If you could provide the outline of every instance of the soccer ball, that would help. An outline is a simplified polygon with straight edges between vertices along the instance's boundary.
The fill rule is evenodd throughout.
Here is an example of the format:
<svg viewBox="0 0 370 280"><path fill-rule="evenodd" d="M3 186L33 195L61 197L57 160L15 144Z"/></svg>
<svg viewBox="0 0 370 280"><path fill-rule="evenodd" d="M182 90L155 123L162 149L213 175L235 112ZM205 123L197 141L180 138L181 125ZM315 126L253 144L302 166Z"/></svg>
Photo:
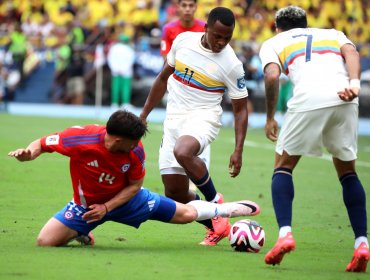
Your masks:
<svg viewBox="0 0 370 280"><path fill-rule="evenodd" d="M243 219L245 220L240 220L234 223L231 228L228 237L231 247L236 251L245 252L249 252L258 253L263 246L265 242L265 232L260 224L253 220Z"/></svg>

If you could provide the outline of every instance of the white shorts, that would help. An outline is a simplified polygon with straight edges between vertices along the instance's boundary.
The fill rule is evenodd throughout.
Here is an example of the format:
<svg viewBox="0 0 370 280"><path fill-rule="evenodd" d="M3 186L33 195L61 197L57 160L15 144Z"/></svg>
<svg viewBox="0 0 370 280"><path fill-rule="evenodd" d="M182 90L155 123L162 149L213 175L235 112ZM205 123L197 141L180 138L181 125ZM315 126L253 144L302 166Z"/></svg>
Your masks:
<svg viewBox="0 0 370 280"><path fill-rule="evenodd" d="M167 117L164 123L164 131L159 154L159 167L163 175L162 169L172 168L171 174L185 174L184 170L177 161L173 152L177 139L182 136L189 135L197 139L200 144L200 148L199 157L203 159L207 158L207 152L209 155L209 150L205 149L215 140L219 132L221 125L219 117L211 113L199 112L201 113L194 113L190 115L185 115L167 116ZM209 159L208 161L208 167L209 165Z"/></svg>
<svg viewBox="0 0 370 280"><path fill-rule="evenodd" d="M276 146L276 152L281 155L285 151L290 155L321 156L323 147L325 147L332 156L343 161L351 161L357 159L357 141L358 119L358 104L346 104L344 105L331 107L303 112L287 112L280 132Z"/></svg>

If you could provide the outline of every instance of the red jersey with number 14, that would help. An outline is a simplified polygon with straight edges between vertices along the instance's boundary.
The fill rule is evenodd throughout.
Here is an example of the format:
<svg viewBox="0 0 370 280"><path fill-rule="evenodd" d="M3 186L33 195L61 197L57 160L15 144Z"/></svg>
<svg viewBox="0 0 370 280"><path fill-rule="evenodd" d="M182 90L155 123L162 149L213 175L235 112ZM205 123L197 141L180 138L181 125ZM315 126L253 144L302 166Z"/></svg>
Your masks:
<svg viewBox="0 0 370 280"><path fill-rule="evenodd" d="M189 31L196 32L204 32L204 28L205 22L201 20L195 19L193 25L189 28L182 26L180 20L176 20L172 22L168 23L163 27L161 45L161 55L167 55L171 48L174 40L177 36L178 34Z"/></svg>
<svg viewBox="0 0 370 280"><path fill-rule="evenodd" d="M95 204L101 204L107 202L129 184L129 180L139 180L145 176L145 169L144 164L145 158L145 154L142 143L141 143L128 153L123 153L119 152L115 153L109 152L104 145L104 137L106 133L106 126L90 125L85 126L77 126L69 128L61 132L46 136L41 138L41 146L43 151L48 152L57 152L70 158L70 171L73 187L73 194L74 202L86 208L90 205Z"/></svg>

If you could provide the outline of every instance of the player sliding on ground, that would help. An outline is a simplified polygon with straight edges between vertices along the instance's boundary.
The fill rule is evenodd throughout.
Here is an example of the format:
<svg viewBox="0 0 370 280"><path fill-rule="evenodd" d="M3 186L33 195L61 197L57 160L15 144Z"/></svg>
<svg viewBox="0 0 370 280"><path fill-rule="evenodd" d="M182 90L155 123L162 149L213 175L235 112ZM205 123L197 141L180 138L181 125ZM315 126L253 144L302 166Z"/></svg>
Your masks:
<svg viewBox="0 0 370 280"><path fill-rule="evenodd" d="M75 239L86 245L93 245L95 241L91 231L108 220L139 228L140 224L148 220L156 220L167 223L182 224L219 217L253 216L259 214L261 208L255 203L249 200L219 204L202 201L192 201L186 204L178 203L171 199L152 192L142 187L145 174L145 154L141 138L147 133L147 126L135 115L126 111L117 111L110 116L106 126L96 125L76 126L68 128L61 132L45 136L30 143L28 147L9 152L9 156L14 157L20 161L30 161L35 159L43 153L57 152L70 158L70 171L73 188L73 199L43 226L36 243L40 246L62 246Z"/></svg>

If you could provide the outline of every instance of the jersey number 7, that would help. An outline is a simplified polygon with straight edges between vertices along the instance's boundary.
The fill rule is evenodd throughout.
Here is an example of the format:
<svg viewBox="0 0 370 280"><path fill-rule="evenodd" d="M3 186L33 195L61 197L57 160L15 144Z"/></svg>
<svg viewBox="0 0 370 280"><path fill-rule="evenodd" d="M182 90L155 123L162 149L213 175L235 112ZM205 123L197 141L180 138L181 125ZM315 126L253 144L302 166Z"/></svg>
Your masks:
<svg viewBox="0 0 370 280"><path fill-rule="evenodd" d="M305 56L305 61L307 62L311 61L312 46L313 36L314 35L300 34L301 35L296 35L292 37L295 38L304 36L306 37L306 41Z"/></svg>

